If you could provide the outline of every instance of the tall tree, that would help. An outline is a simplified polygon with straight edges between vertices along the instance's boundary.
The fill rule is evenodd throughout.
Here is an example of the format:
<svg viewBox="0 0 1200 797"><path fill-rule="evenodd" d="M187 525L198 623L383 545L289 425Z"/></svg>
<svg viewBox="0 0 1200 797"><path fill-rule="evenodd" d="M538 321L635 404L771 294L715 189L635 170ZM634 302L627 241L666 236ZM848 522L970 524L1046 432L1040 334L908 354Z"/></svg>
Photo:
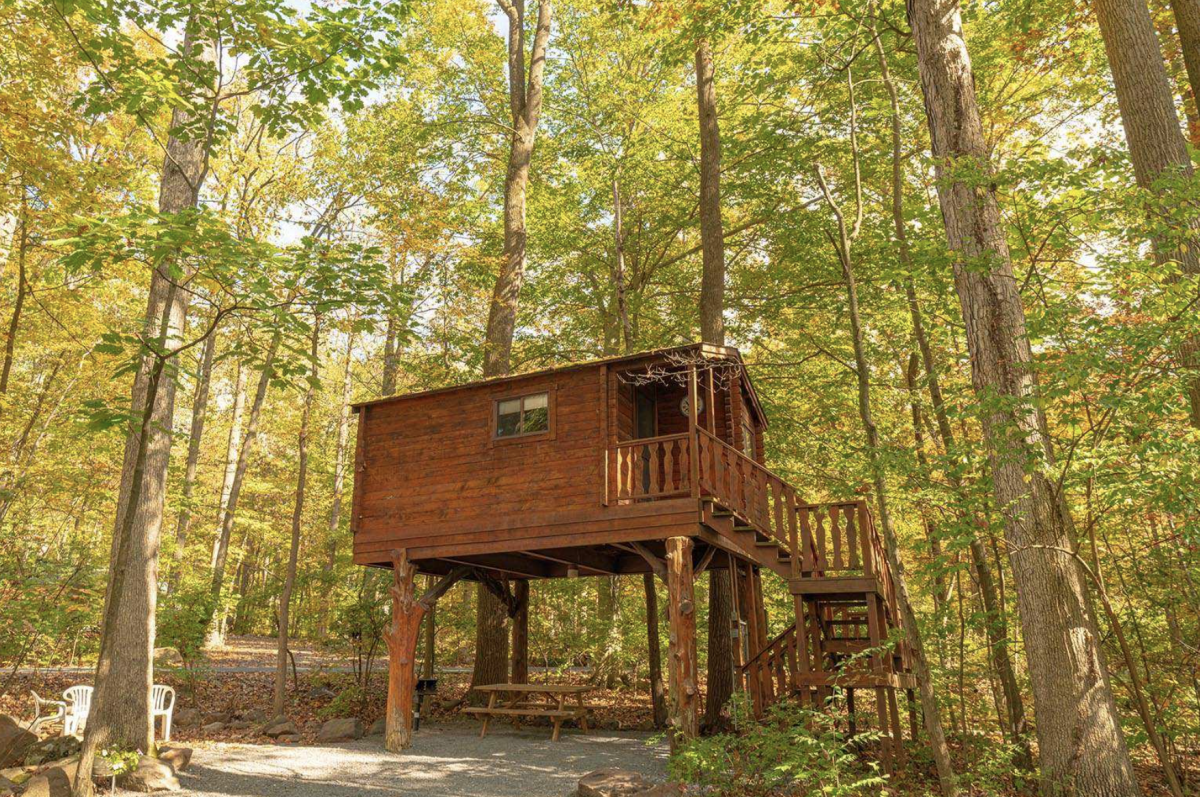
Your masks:
<svg viewBox="0 0 1200 797"><path fill-rule="evenodd" d="M721 166L721 149L713 58L708 39L700 39L695 52L695 73L700 145L700 185L699 208L703 268L700 301L701 338L704 342L725 345L724 308L725 282L725 258L720 186ZM704 720L705 727L715 727L719 724L723 708L733 691L732 600L728 569L709 569L709 603L707 673L707 689Z"/></svg>
<svg viewBox="0 0 1200 797"><path fill-rule="evenodd" d="M1045 790L1101 795L1135 795L1139 793L1114 702L1082 571L1073 557L1075 538L1071 515L1051 475L1053 457L1041 408L1023 307L1013 270L993 185L986 179L992 168L976 98L974 79L956 0L908 0L908 14L915 41L937 179L937 189L961 307L997 504L1003 515L1034 694L1043 786Z"/></svg>
<svg viewBox="0 0 1200 797"><path fill-rule="evenodd" d="M1164 178L1193 178L1194 171L1177 113L1158 38L1145 0L1096 0L1093 4L1100 27L1117 97L1124 132L1138 186L1172 205ZM1200 213L1193 209L1187 215L1184 229L1153 239L1156 256L1160 261L1175 260L1185 275L1200 278ZM1194 427L1200 428L1200 339L1191 338L1180 345L1180 359ZM1200 41L1188 41L1199 32L1194 26L1200 17L1195 0L1179 0L1171 4L1175 8L1189 76L1194 90L1196 86L1192 73ZM1164 209L1153 211L1152 224L1169 228L1175 224Z"/></svg>
<svg viewBox="0 0 1200 797"><path fill-rule="evenodd" d="M192 515L192 500L196 479L207 409L216 345L216 334L206 338L202 348L193 402L188 449L181 499L181 507L177 523L175 544L170 579L171 589L179 584Z"/></svg>
<svg viewBox="0 0 1200 797"><path fill-rule="evenodd" d="M543 101L543 80L552 13L551 0L538 0L538 13L526 78L525 0L496 0L507 18L509 106L512 127L504 192L504 253L491 300L486 331L483 372L484 378L509 374L511 366L511 352L526 263L526 196L532 157ZM508 676L508 635L505 628L506 608L482 583L477 586L476 653L472 676L472 685L504 681Z"/></svg>

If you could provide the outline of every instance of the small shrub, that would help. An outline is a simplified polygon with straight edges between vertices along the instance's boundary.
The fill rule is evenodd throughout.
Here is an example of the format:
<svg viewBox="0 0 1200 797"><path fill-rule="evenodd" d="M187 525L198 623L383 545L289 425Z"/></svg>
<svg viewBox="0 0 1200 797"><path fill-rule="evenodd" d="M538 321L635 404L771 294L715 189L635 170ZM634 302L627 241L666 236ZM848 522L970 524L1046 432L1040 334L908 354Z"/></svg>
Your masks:
<svg viewBox="0 0 1200 797"><path fill-rule="evenodd" d="M732 707L736 731L688 741L671 758L670 769L673 779L698 786L715 797L771 797L775 795L821 795L825 797L859 797L881 793L886 782L875 763L861 763L851 744L837 729L830 714L803 709L784 701L770 708L762 723L753 721L746 696L735 696ZM855 737L857 743L879 736L863 733Z"/></svg>

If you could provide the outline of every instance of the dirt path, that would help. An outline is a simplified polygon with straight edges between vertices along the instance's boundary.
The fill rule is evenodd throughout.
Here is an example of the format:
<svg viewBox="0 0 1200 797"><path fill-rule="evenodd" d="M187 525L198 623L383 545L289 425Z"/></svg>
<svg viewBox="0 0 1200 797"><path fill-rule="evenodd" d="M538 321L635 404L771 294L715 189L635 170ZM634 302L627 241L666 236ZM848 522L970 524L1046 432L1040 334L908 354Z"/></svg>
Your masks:
<svg viewBox="0 0 1200 797"><path fill-rule="evenodd" d="M411 750L402 755L384 752L379 736L344 745L322 747L227 744L207 744L196 749L191 768L180 776L186 797L249 795L303 797L373 797L379 795L411 795L415 797L566 797L573 792L579 776L604 766L635 770L658 782L666 778L666 744L648 744L651 735L638 733L565 731L559 743L550 742L548 729L535 728L517 731L503 726L481 740L475 727L433 725L422 727Z"/></svg>

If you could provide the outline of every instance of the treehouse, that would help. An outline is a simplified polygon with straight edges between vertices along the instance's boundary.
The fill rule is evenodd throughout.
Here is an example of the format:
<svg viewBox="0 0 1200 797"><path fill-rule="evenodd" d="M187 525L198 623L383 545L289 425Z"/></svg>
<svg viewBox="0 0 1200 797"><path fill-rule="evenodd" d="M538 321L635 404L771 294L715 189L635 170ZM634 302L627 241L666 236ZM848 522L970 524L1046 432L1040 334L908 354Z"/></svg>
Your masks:
<svg viewBox="0 0 1200 797"><path fill-rule="evenodd" d="M354 562L393 569L393 620L387 636L390 658L387 745L395 750L409 743L416 629L431 603L459 578L480 581L516 613L528 580L653 572L667 582L672 723L676 736L696 734L698 699L693 579L708 568L728 569L733 587L736 682L750 693L756 712L785 697L824 707L837 686L853 718L855 691L872 690L887 765L900 755L897 689L907 690L912 721L912 682L905 647L884 644L900 624L892 578L865 500L814 505L762 464L767 419L737 349L697 344L499 378L357 404L358 432L352 517ZM761 581L768 571L783 580L793 598L793 614L782 633L770 637ZM413 590L417 571L442 577L422 597Z"/></svg>

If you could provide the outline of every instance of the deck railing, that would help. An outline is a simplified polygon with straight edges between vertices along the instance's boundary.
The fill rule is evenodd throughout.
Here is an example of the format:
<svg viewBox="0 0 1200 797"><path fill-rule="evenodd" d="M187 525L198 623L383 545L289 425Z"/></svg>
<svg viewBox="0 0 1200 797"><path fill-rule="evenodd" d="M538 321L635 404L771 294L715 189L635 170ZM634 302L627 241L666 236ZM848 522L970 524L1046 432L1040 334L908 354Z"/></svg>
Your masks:
<svg viewBox="0 0 1200 797"><path fill-rule="evenodd" d="M690 463L691 447L688 433L681 433L620 443L615 448L615 497L620 500L658 499L691 495Z"/></svg>

